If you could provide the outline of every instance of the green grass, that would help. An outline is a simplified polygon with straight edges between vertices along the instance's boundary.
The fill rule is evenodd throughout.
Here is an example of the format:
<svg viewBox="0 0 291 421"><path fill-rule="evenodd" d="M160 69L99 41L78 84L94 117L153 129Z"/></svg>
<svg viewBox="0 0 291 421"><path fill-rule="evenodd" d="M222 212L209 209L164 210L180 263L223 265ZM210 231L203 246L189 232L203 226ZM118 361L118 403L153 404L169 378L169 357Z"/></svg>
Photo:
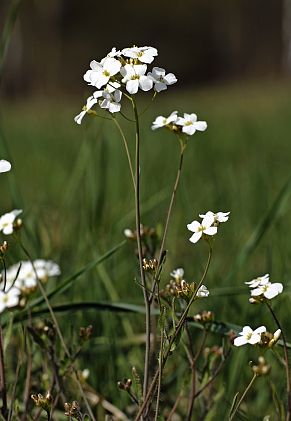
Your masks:
<svg viewBox="0 0 291 421"><path fill-rule="evenodd" d="M212 309L219 320L240 325L249 324L255 327L264 323L272 331L277 330L265 309L248 304L248 293L219 295L219 289L228 287L232 293L246 281L268 272L273 280L283 282L286 289L285 294L273 301L287 333L290 327L288 307L291 266L291 206L289 188L285 192L280 208L277 200L279 193L290 177L291 133L290 119L291 105L291 85L287 83L254 82L238 86L229 86L182 92L178 90L161 95L144 116L142 122L142 152L141 175L142 221L145 225L156 226L163 224L179 157L179 148L175 137L165 131L152 132L149 125L158 114L167 115L174 110L196 112L199 118L208 122L208 131L196 134L190 141L186 152L185 163L166 245L168 253L163 282L168 282L170 270L181 266L185 268L187 280L200 278L207 257L204 243L194 245L189 242L186 224L197 218L199 213L209 210L231 211L231 220L220 229L214 247L214 255L206 284L215 293L206 300L199 302L197 309ZM63 280L122 241L124 228L134 228L134 203L130 175L122 142L114 125L104 120L87 117L81 127L74 124L73 116L78 113L83 101L79 97L68 100L27 101L23 103L2 103L1 129L13 161L13 173L1 176L1 213L16 207L22 207L27 246L34 257L52 258L61 264ZM94 324L95 344L87 349L83 367L89 365L92 373L91 381L102 393L118 404L127 400L116 391L116 381L123 377L129 377L132 364L141 365L142 347L132 347L128 336L131 332L142 333L144 316L136 315L103 313L92 309L74 312L72 317L65 313L58 316L66 333L88 323ZM142 292L134 280L138 275L138 269L131 244L126 244L109 259L77 278L65 294L55 296L52 300L53 306L64 302L95 301L115 301L142 304ZM242 364L255 356L237 349L220 384L229 392L227 401L230 406L240 376L240 390L249 378L248 370L241 376ZM262 220L261 236L254 237L250 255L246 253L245 246ZM12 263L21 256L13 241L8 259ZM126 128L132 152L134 145L134 128L127 122ZM261 397L254 394L258 406L267 403L268 395ZM264 220L273 205L272 218ZM2 137L1 156L6 158ZM220 343L222 339L218 336L213 338L213 343ZM119 343L124 336L127 332L127 342ZM104 377L104 363L109 369ZM60 281L48 286L52 290Z"/></svg>

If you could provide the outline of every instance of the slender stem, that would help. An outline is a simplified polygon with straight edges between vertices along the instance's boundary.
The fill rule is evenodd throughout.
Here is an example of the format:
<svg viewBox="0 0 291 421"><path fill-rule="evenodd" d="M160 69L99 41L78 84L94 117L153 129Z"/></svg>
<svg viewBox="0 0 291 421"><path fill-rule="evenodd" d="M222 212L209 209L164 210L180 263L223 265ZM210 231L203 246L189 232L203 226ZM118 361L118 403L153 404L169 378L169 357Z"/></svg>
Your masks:
<svg viewBox="0 0 291 421"><path fill-rule="evenodd" d="M229 421L232 421L242 402L246 396L252 386L254 382L258 376L256 373L255 373L250 382L246 388L244 392L238 402L233 411L230 415L229 417Z"/></svg>
<svg viewBox="0 0 291 421"><path fill-rule="evenodd" d="M3 332L1 323L1 319L0 321L0 395L2 399L2 403L1 412L2 415L4 420L7 420L8 413L7 402L7 395L6 384L5 369L4 358L3 337Z"/></svg>
<svg viewBox="0 0 291 421"><path fill-rule="evenodd" d="M191 306L196 297L197 293L205 278L207 274L210 265L212 254L212 249L209 243L209 250L208 257L205 269L203 274L199 282L195 291L181 317L172 336L171 337L169 342L168 347L163 358L162 369L164 367L169 356L171 352L172 346L175 340L179 334L186 319ZM148 389L148 391L140 408L136 416L134 421L138 421L140 418L147 404L150 399L152 394L155 389L157 380L160 372L159 368L156 372Z"/></svg>
<svg viewBox="0 0 291 421"><path fill-rule="evenodd" d="M159 374L158 379L157 396L156 400L155 417L155 421L159 420L158 419L159 411L159 407L161 391L162 378L163 362L163 355L164 335L164 326L162 326L161 335L160 345L159 362Z"/></svg>
<svg viewBox="0 0 291 421"><path fill-rule="evenodd" d="M266 304L270 311L274 319L277 326L281 331L282 338L283 342L284 355L285 361L286 374L287 390L287 412L286 421L289 421L291 417L291 385L289 367L289 360L287 343L285 335L280 323L278 319L269 302L267 301L266 300Z"/></svg>
<svg viewBox="0 0 291 421"><path fill-rule="evenodd" d="M71 362L71 356L68 348L65 342L62 334L57 320L53 310L51 306L46 293L39 278L32 259L28 251L22 243L21 239L18 238L21 248L29 260L32 266L37 282L38 286L45 301L49 311L52 318L58 335L65 353ZM76 381L89 413L93 421L97 421L90 407L89 403L81 385L78 376L77 372L73 366L72 366L76 379Z"/></svg>
<svg viewBox="0 0 291 421"><path fill-rule="evenodd" d="M144 401L147 393L149 378L150 347L151 326L150 307L148 292L146 288L146 283L142 260L143 259L142 252L141 240L140 227L141 223L140 212L140 133L138 112L135 100L136 99L132 98L132 104L134 112L135 117L136 131L136 140L135 163L135 204L136 226L137 245L138 251L139 262L141 281L143 291L145 307L146 317L145 324L146 322L146 348L145 352L144 373L143 395Z"/></svg>
<svg viewBox="0 0 291 421"><path fill-rule="evenodd" d="M181 391L178 395L174 404L166 420L167 421L171 421L172 417L174 414L176 410L183 395L183 391Z"/></svg>
<svg viewBox="0 0 291 421"><path fill-rule="evenodd" d="M167 213L166 218L165 226L161 242L160 250L158 258L158 266L157 266L155 278L153 284L152 293L150 297L150 302L152 302L155 293L155 289L158 278L160 271L160 267L162 263L162 260L164 249L167 233L168 231L170 218L173 206L180 179L183 163L184 153L186 145L182 144L181 143L180 152L180 157L179 164L175 181Z"/></svg>
<svg viewBox="0 0 291 421"><path fill-rule="evenodd" d="M134 190L136 189L135 183L135 179L133 170L132 161L131 159L127 141L124 133L121 126L120 125L116 118L113 118L113 120L121 135L124 145L126 152L127 157L130 171Z"/></svg>

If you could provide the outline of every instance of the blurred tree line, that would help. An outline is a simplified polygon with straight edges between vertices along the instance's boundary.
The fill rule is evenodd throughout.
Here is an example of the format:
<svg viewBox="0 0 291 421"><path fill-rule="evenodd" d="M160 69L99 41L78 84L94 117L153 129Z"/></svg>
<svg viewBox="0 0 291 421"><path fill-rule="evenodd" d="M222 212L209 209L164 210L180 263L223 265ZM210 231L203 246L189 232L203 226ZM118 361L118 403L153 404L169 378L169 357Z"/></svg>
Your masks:
<svg viewBox="0 0 291 421"><path fill-rule="evenodd" d="M130 0L101 2L96 0L22 0L17 21L13 31L6 59L1 93L11 97L32 94L50 95L61 94L70 95L84 89L81 79L89 64L90 60L102 58L113 46L120 48L133 45L151 45L158 48L159 56L155 64L175 73L179 79L183 79L184 84L193 85L204 83L214 83L222 80L275 75L280 75L284 64L288 61L287 53L290 28L290 0L182 0L178 2L171 2L167 0ZM13 0L0 0L0 29L3 27L8 8Z"/></svg>

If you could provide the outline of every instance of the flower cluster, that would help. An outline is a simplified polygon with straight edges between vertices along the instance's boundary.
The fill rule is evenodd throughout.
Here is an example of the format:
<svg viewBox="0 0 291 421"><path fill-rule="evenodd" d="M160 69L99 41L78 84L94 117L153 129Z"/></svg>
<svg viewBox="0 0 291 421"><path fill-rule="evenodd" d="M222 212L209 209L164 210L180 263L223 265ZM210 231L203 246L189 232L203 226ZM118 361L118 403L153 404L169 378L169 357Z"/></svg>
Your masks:
<svg viewBox="0 0 291 421"><path fill-rule="evenodd" d="M166 73L164 68L154 67L149 73L147 70L147 65L153 62L154 58L158 55L157 49L152 47L135 47L130 48L126 48L117 51L114 47L99 63L95 60L91 61L90 68L84 75L84 80L90 85L98 89L87 100L87 102L80 114L75 117L75 122L80 124L85 114L97 103L101 108L106 109L111 113L116 113L120 111L121 107L120 102L123 94L135 95L139 89L143 91L149 91L152 89L156 92L160 92L167 89L167 86L174 84L178 81L173 73Z"/></svg>
<svg viewBox="0 0 291 421"><path fill-rule="evenodd" d="M33 266L30 261L23 261L16 264L7 269L6 273L2 272L1 279L6 281L6 291L0 291L0 313L4 311L6 308L10 308L18 306L22 297L34 291L37 287L37 278L42 282L46 282L51 277L59 276L61 272L59 266L54 262L41 259L38 259L33 262Z"/></svg>
<svg viewBox="0 0 291 421"><path fill-rule="evenodd" d="M283 287L282 283L271 283L269 279L269 273L245 283L250 287L251 291L251 298L249 299L250 303L257 303L262 301L266 299L270 300L278 295L283 292Z"/></svg>
<svg viewBox="0 0 291 421"><path fill-rule="evenodd" d="M183 298L187 301L195 294L197 298L203 298L208 297L209 293L208 289L205 285L201 285L197 291L197 285L195 282L189 283L184 279L184 268L179 268L171 272L172 279L169 284L167 284L165 288L161 293L162 295L167 296L171 296Z"/></svg>
<svg viewBox="0 0 291 421"><path fill-rule="evenodd" d="M197 131L205 131L207 127L207 123L204 121L197 121L197 115L193 113L192 114L184 113L184 117L179 117L177 111L173 111L169 117L158 116L152 124L152 130L155 130L159 128L165 127L171 131L178 133L183 133L189 136L193 135Z"/></svg>
<svg viewBox="0 0 291 421"><path fill-rule="evenodd" d="M242 331L239 332L239 336L234 339L234 345L239 347L240 346L247 344L255 345L258 344L263 347L268 348L272 347L278 340L281 334L281 330L279 329L273 334L267 331L265 326L260 326L254 330L249 326L244 326Z"/></svg>
<svg viewBox="0 0 291 421"><path fill-rule="evenodd" d="M203 236L207 238L216 234L220 223L225 222L229 219L230 212L221 212L213 213L212 211L208 211L206 214L202 214L198 215L203 219L201 223L195 220L191 222L191 223L187 225L188 230L194 233L189 240L190 242L195 243Z"/></svg>

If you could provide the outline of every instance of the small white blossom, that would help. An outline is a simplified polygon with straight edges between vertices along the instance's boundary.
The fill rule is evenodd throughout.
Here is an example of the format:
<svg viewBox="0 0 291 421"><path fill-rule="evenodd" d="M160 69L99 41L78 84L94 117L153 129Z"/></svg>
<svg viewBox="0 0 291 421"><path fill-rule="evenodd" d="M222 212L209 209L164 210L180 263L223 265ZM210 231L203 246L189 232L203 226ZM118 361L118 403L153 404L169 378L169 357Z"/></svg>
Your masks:
<svg viewBox="0 0 291 421"><path fill-rule="evenodd" d="M83 107L83 109L80 114L77 115L74 119L75 122L80 125L82 121L83 118L87 112L89 110L98 102L98 98L102 97L103 91L95 91L92 96L91 96L87 99L86 106Z"/></svg>
<svg viewBox="0 0 291 421"><path fill-rule="evenodd" d="M11 170L11 163L9 161L5 160L0 160L0 173L7 172Z"/></svg>
<svg viewBox="0 0 291 421"><path fill-rule="evenodd" d="M249 286L251 288L256 288L261 285L267 285L265 284L269 283L269 274L265 274L265 275L256 278L248 282L245 282L245 284Z"/></svg>
<svg viewBox="0 0 291 421"><path fill-rule="evenodd" d="M116 90L112 93L107 92L109 91L104 90L102 95L104 99L100 102L100 107L106 109L108 109L109 112L114 113L119 112L121 108L121 104L120 103L122 97L122 93L120 90Z"/></svg>
<svg viewBox="0 0 291 421"><path fill-rule="evenodd" d="M179 281L183 279L184 273L184 269L182 268L178 268L174 270L169 274L177 281Z"/></svg>
<svg viewBox="0 0 291 421"><path fill-rule="evenodd" d="M194 114L190 114L184 113L184 117L179 117L176 122L176 124L182 126L182 132L189 135L193 135L196 131L196 130L201 131L205 131L207 127L207 123L204 121L197 121L197 115L193 113Z"/></svg>
<svg viewBox="0 0 291 421"><path fill-rule="evenodd" d="M260 342L261 340L261 334L267 331L265 326L261 326L254 330L254 331L248 326L244 326L242 332L238 332L240 336L234 339L234 345L236 346L240 346L244 345L248 343L252 345L254 345Z"/></svg>
<svg viewBox="0 0 291 421"><path fill-rule="evenodd" d="M83 369L81 373L82 374L82 378L85 380L87 380L90 374L90 370L86 368L87 369Z"/></svg>
<svg viewBox="0 0 291 421"><path fill-rule="evenodd" d="M125 228L123 232L125 236L125 237L130 239L134 238L134 234L132 230L128 228L126 228L126 230Z"/></svg>
<svg viewBox="0 0 291 421"><path fill-rule="evenodd" d="M164 90L166 90L168 85L171 85L177 82L177 78L176 77L173 73L166 74L166 73L165 69L157 67L154 67L151 72L148 73L148 76L153 80L154 84L154 89L156 92L160 92Z"/></svg>
<svg viewBox="0 0 291 421"><path fill-rule="evenodd" d="M205 285L201 285L201 286L198 290L196 296L200 298L204 298L209 296L209 291Z"/></svg>
<svg viewBox="0 0 291 421"><path fill-rule="evenodd" d="M123 77L122 82L126 84L126 90L131 94L136 94L139 88L145 91L149 91L153 86L153 81L149 77L145 75L147 69L147 65L135 65L127 64L119 70Z"/></svg>
<svg viewBox="0 0 291 421"><path fill-rule="evenodd" d="M121 51L116 49L114 46L111 51L107 54L107 57L112 57L110 58L119 57L121 56Z"/></svg>
<svg viewBox="0 0 291 421"><path fill-rule="evenodd" d="M215 235L217 232L217 227L212 226L214 222L214 218L213 216L209 214L209 215L206 214L201 223L201 225L198 221L194 221L187 225L187 228L194 233L189 240L190 242L195 243L202 237L202 234L205 234L211 236Z"/></svg>
<svg viewBox="0 0 291 421"><path fill-rule="evenodd" d="M252 289L251 294L252 297L256 297L263 296L268 299L271 299L282 293L283 289L283 287L282 283L274 283L268 282L264 284L260 284L257 288Z"/></svg>
<svg viewBox="0 0 291 421"><path fill-rule="evenodd" d="M207 214L209 214L213 216L214 218L214 222L218 222L220 223L228 221L230 212L221 212L213 213L212 211L208 211ZM199 214L200 217L203 218L207 215L205 214Z"/></svg>
<svg viewBox="0 0 291 421"><path fill-rule="evenodd" d="M84 76L84 80L93 86L97 87L99 89L108 83L111 77L115 75L120 71L121 65L120 61L112 57L105 57L100 63L94 60L90 64L91 69L86 72Z"/></svg>
<svg viewBox="0 0 291 421"><path fill-rule="evenodd" d="M6 272L6 277L7 286L8 288L12 286L24 292L34 290L37 286L37 282L35 270L40 281L45 282L51 277L59 276L61 272L59 266L55 263L53 261L40 259L36 259L33 263L34 269L30 261L22 261L8 268ZM2 272L2 278L4 278L5 274Z"/></svg>
<svg viewBox="0 0 291 421"><path fill-rule="evenodd" d="M10 308L15 307L19 304L20 295L20 291L16 288L13 287L6 292L0 291L0 313L2 313L6 308Z"/></svg>
<svg viewBox="0 0 291 421"><path fill-rule="evenodd" d="M155 129L161 128L170 124L171 123L175 123L178 117L177 116L177 111L173 111L169 117L158 116L152 124L152 130L157 130Z"/></svg>
<svg viewBox="0 0 291 421"><path fill-rule="evenodd" d="M126 48L122 50L122 54L126 57L132 58L134 59L138 59L140 62L150 64L158 54L158 52L156 48L150 47L144 46L146 47L138 47Z"/></svg>
<svg viewBox="0 0 291 421"><path fill-rule="evenodd" d="M10 212L5 214L0 217L0 231L4 232L3 233L3 234L8 235L13 233L13 228L15 220L16 219L18 215L22 213L22 210L14 210Z"/></svg>

